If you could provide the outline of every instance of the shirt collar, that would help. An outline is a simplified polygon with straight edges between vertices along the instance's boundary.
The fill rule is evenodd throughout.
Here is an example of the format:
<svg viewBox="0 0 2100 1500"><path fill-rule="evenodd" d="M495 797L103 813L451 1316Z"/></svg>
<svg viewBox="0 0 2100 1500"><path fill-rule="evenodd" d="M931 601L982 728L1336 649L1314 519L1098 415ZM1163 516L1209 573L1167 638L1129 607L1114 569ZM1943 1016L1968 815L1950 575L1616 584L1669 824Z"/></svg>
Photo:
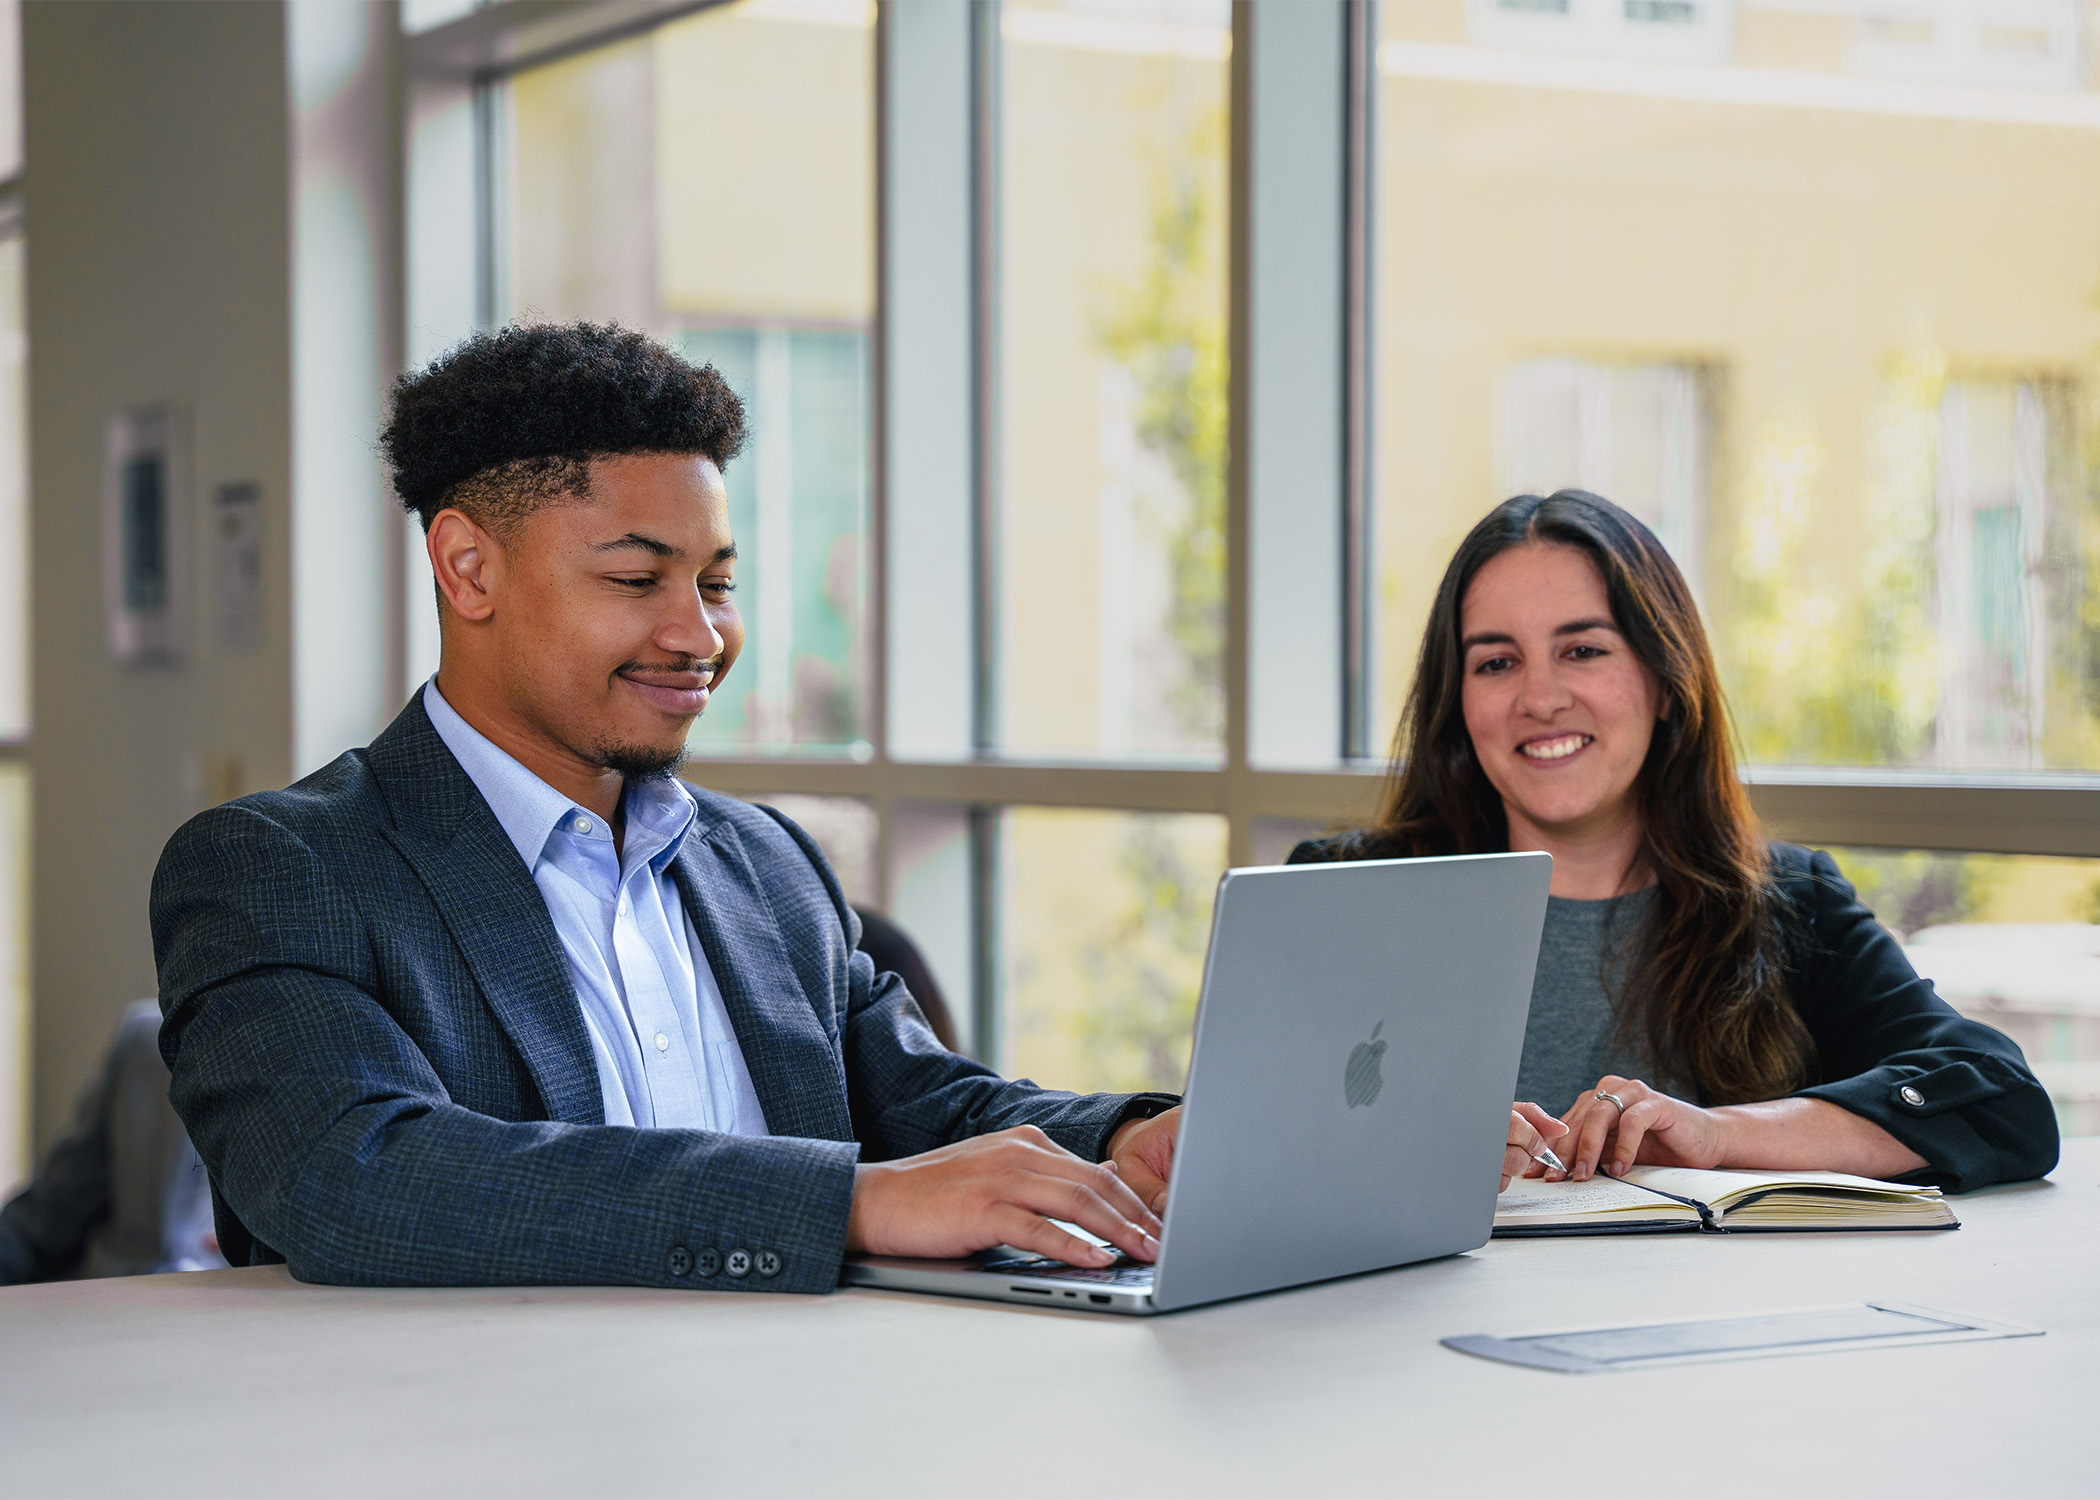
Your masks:
<svg viewBox="0 0 2100 1500"><path fill-rule="evenodd" d="M432 677L423 690L424 706L438 734L482 794L528 871L535 869L553 832L566 823L570 831L611 841L600 820L560 793L476 730L444 699ZM629 857L644 852L660 874L693 820L698 806L689 792L675 779L628 784L624 795Z"/></svg>

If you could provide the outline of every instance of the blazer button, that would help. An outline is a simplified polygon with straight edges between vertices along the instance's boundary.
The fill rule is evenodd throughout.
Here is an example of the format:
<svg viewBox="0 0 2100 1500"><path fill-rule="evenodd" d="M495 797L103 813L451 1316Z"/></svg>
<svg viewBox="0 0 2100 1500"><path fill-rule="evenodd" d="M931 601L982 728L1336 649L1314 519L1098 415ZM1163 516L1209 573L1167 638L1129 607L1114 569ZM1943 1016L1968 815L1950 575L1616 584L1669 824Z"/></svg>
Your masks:
<svg viewBox="0 0 2100 1500"><path fill-rule="evenodd" d="M1925 1098L1921 1091L1912 1086L1906 1085L1900 1091L1900 1096L1905 1103L1914 1107L1921 1106L1925 1103Z"/></svg>
<svg viewBox="0 0 2100 1500"><path fill-rule="evenodd" d="M693 1257L685 1246L674 1246L669 1252L666 1259L666 1268L673 1277L685 1277L693 1268Z"/></svg>
<svg viewBox="0 0 2100 1500"><path fill-rule="evenodd" d="M708 1278L717 1274L721 1265L721 1258L718 1251L710 1247L699 1252L696 1261L696 1270L701 1277Z"/></svg>
<svg viewBox="0 0 2100 1500"><path fill-rule="evenodd" d="M768 1249L759 1251L756 1257L755 1264L758 1274L763 1278L771 1278L777 1276L782 1268L782 1261L777 1252Z"/></svg>
<svg viewBox="0 0 2100 1500"><path fill-rule="evenodd" d="M740 1248L730 1252L725 1261L725 1270L731 1278L742 1278L751 1270L751 1255L745 1250Z"/></svg>

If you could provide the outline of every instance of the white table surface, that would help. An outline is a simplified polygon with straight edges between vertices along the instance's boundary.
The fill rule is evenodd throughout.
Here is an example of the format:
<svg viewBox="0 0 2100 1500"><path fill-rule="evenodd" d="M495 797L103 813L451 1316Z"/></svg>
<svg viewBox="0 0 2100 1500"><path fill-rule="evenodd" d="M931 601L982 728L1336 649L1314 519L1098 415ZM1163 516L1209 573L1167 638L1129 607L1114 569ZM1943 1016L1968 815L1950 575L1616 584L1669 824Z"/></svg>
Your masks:
<svg viewBox="0 0 2100 1500"><path fill-rule="evenodd" d="M0 1494L141 1494L1600 1494L2100 1495L2100 1138L2071 1142L2053 1178L1956 1200L1965 1228L1944 1234L1639 1237L1505 1241L1441 1262L1147 1320L859 1291L812 1297L609 1289L360 1290L299 1285L276 1267L0 1289ZM1502 1366L1442 1349L1439 1338L1864 1300L1893 1299L2045 1328L2045 1337L1576 1376Z"/></svg>

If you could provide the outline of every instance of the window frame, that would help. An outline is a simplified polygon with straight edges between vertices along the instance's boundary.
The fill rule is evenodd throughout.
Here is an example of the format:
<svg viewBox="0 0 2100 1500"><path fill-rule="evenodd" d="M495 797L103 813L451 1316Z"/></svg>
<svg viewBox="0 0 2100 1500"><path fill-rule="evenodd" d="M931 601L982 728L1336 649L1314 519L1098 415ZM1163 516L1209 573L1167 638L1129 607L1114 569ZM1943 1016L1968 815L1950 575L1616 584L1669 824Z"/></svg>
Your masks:
<svg viewBox="0 0 2100 1500"><path fill-rule="evenodd" d="M1215 814L1226 819L1230 863L1251 863L1260 818L1330 825L1368 818L1378 801L1386 726L1373 723L1372 462L1375 0L1235 0L1232 17L1229 254L1231 389L1227 564L1226 740L1221 764L1075 763L1001 755L992 746L998 563L998 0L907 7L881 0L875 21L877 258L869 515L869 755L861 760L797 754L694 758L683 774L717 792L851 797L871 805L877 821L875 904L896 893L891 831L898 807L939 804L966 816L971 833L971 952L944 966L969 1019L975 1050L996 1064L1000 1031L997 812L1018 805ZM2100 858L2100 774L1965 775L1926 771L1757 766L1742 772L1756 810L1776 836L1822 845ZM490 185L492 98L511 73L646 32L725 0L588 0L558 10L507 0L403 41L409 117L453 97L477 102L477 318L492 317L498 197ZM1332 496L1318 538L1276 531L1283 500L1263 463L1265 431L1296 434L1307 388L1336 397L1331 439L1293 489L1289 527L1305 529L1307 490ZM1307 181L1332 221L1316 266L1294 265L1261 237L1263 206L1288 190L1301 205ZM1256 725L1308 712L1332 718L1331 756L1266 755ZM945 659L913 663L911 746L892 744L897 661L936 632L950 635ZM891 542L944 535L943 517L968 537L915 573L915 598L902 597ZM1288 614L1255 588L1265 561L1255 544L1281 535L1293 549ZM967 431L959 463L931 450L926 433ZM923 598L946 599L955 634L924 614ZM966 270L965 277L914 275L929 259ZM1279 682L1323 677L1310 697ZM1307 652L1332 659L1327 674L1306 671ZM1273 330L1302 325L1311 335L1280 340Z"/></svg>

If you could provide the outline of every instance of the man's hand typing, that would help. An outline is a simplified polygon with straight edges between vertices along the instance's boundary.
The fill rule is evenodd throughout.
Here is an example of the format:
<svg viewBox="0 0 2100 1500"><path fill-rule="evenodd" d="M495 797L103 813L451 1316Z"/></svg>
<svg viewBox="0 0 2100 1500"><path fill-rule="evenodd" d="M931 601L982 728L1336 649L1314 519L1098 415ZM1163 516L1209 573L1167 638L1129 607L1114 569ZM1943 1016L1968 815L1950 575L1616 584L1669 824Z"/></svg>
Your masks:
<svg viewBox="0 0 2100 1500"><path fill-rule="evenodd" d="M924 1257L958 1257L1002 1243L1080 1266L1106 1266L1116 1252L1083 1242L1049 1221L1061 1218L1103 1238L1134 1259L1149 1262L1157 1256L1160 1221L1110 1164L1092 1165L1060 1147L1033 1125L974 1138L906 1159L858 1166L849 1217L847 1249L864 1253Z"/></svg>
<svg viewBox="0 0 2100 1500"><path fill-rule="evenodd" d="M1122 1178L1156 1216L1165 1214L1168 1182L1178 1134L1180 1105L1152 1117L1124 1122L1111 1137L1107 1156Z"/></svg>

